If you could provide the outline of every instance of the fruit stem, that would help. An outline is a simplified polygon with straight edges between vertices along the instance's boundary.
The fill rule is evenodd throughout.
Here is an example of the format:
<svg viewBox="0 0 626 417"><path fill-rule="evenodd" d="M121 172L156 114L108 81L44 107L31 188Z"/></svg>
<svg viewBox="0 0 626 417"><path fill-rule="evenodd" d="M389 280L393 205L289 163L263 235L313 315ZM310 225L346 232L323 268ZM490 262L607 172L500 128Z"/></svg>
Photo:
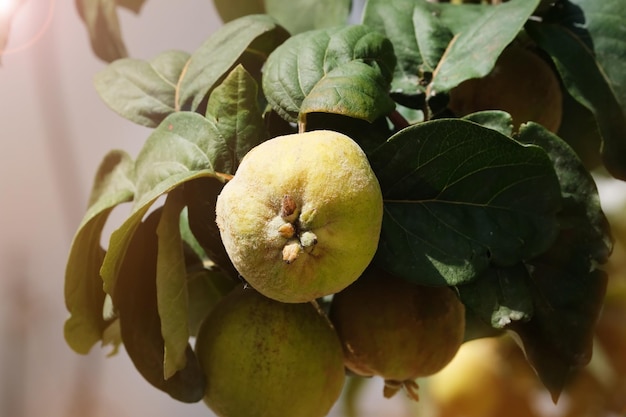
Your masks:
<svg viewBox="0 0 626 417"><path fill-rule="evenodd" d="M388 117L390 121L393 125L395 130L399 131L411 125L410 124L397 110L394 110L393 112L388 115Z"/></svg>
<svg viewBox="0 0 626 417"><path fill-rule="evenodd" d="M298 125L298 133L302 133L306 132L306 114L301 114L303 115L300 115L297 123Z"/></svg>
<svg viewBox="0 0 626 417"><path fill-rule="evenodd" d="M321 316L325 319L329 326L335 331L335 327L333 323L330 319L327 313L322 307L316 299L314 299L310 301L310 302Z"/></svg>

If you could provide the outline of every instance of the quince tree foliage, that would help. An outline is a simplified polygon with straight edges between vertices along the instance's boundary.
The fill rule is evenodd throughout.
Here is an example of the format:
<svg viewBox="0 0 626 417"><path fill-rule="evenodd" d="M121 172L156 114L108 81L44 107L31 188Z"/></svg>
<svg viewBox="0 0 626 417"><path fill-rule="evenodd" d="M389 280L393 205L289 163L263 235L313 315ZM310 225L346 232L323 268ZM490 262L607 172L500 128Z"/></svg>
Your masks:
<svg viewBox="0 0 626 417"><path fill-rule="evenodd" d="M215 219L215 204L223 186L236 174L240 162L252 148L276 136L325 129L350 136L365 152L381 188L384 207L379 241L372 265L414 284L452 287L466 308L465 340L507 332L514 333L530 364L556 400L569 377L590 360L594 327L608 280L602 267L611 253L612 239L591 171L626 180L626 76L620 66L626 53L622 22L625 17L619 1L567 0L511 0L496 4L456 4L418 0L368 0L358 16L348 19L352 2L292 0L214 1L225 23L194 51L166 50L149 61L128 57L116 13L119 6L140 13L144 0L77 0L76 4L88 31L95 54L109 64L95 76L95 88L106 104L125 119L152 129L137 157L113 149L97 168L86 213L76 232L67 263L64 298L70 315L65 325L65 338L73 350L84 355L98 342L116 347L123 343L136 368L148 382L184 403L202 400L207 382L190 343L208 312L242 280L223 246ZM108 237L102 233L112 209L129 203L129 215ZM480 89L473 88L463 114L451 105L462 84L481 80ZM519 60L503 69L501 56L519 50L533 55L538 64L530 67ZM550 87L530 81L539 73L553 78ZM557 123L545 128L535 114L550 115ZM488 91L495 73L500 73L497 91ZM529 87L514 91L519 82Z"/></svg>

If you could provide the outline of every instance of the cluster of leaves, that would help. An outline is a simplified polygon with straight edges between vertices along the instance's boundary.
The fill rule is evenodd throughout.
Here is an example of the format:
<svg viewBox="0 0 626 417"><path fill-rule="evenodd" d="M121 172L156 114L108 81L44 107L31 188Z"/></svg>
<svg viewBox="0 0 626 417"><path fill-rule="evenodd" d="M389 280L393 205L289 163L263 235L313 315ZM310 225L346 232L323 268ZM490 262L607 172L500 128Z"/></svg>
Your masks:
<svg viewBox="0 0 626 417"><path fill-rule="evenodd" d="M538 0L512 0L499 6L455 5L417 0L368 0L360 24L345 24L350 2L318 1L215 2L227 22L194 52L166 51L150 61L124 58L113 0L77 1L98 55L113 62L95 77L95 85L103 100L124 118L154 129L135 159L119 149L108 154L97 172L88 209L73 242L66 273L66 303L71 315L65 326L65 338L75 351L86 354L97 341L124 344L138 369L150 383L182 401L200 401L204 384L188 340L212 304L239 281L225 252L214 222L214 201L248 150L266 139L300 130L333 129L351 136L366 152L383 190L385 208L380 245L374 263L416 284L456 286L468 312L467 339L508 330L518 334L530 362L556 398L569 374L589 360L593 327L605 292L606 276L599 268L611 251L611 240L593 179L575 149L589 149L614 177L626 179L626 88L618 62L608 51L625 51L626 43L611 44L605 30L619 31L618 25L603 19L619 13L618 1L560 1L537 16ZM552 60L576 118L565 110L562 138L531 121L514 132L510 115L500 110L484 111L458 119L446 111L447 93L463 81L489 74L502 50L523 34ZM106 250L101 247L102 229L114 207L131 201L129 217L111 234ZM576 144L569 134L582 131L581 122L589 125L592 139L602 140L602 149ZM300 4L302 20L280 25L288 4ZM315 8L328 11L326 20L316 20ZM596 24L587 30L579 22L586 17ZM119 3L139 10L142 1ZM281 9L277 16L249 12L266 12Z"/></svg>

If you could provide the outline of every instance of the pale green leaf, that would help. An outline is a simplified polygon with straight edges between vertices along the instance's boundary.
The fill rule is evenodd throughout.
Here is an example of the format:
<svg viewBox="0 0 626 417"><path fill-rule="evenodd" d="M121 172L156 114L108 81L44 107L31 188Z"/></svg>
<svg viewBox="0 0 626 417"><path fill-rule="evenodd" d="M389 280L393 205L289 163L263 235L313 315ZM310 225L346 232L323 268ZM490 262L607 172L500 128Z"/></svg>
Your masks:
<svg viewBox="0 0 626 417"><path fill-rule="evenodd" d="M440 93L447 92L467 79L483 77L491 71L498 57L504 49L518 34L539 3L539 0L513 0L487 8L483 14L463 31L457 34L448 47L444 56L439 63L430 86L432 93Z"/></svg>
<svg viewBox="0 0 626 417"><path fill-rule="evenodd" d="M350 12L351 0L265 0L265 8L266 12L273 17L292 34L295 34L311 30L341 25L346 23Z"/></svg>
<svg viewBox="0 0 626 417"><path fill-rule="evenodd" d="M112 233L107 254L104 260L101 273L104 281L104 288L107 293L113 294L120 268L130 241L141 221L156 199L182 184L195 178L206 177L220 178L215 169L223 166L222 162L230 152L219 141L210 122L199 114L190 112L179 112L169 115L150 135L136 159L135 167L136 189L132 212L123 224Z"/></svg>
<svg viewBox="0 0 626 417"><path fill-rule="evenodd" d="M179 227L180 215L185 203L180 189L174 189L168 194L159 223L156 230L158 241L158 247L156 271L157 303L159 315L161 322L161 331L164 342L164 379L168 379L186 366L186 351L189 339L188 318L188 309L187 275L183 250L183 243Z"/></svg>
<svg viewBox="0 0 626 417"><path fill-rule="evenodd" d="M167 393L176 400L189 403L200 401L204 394L207 380L188 342L185 351L186 358L184 367L166 379L164 369L165 343L162 333L161 320L158 309L157 290L157 266L159 238L156 233L164 209L160 208L151 213L144 221L140 221L136 231L132 236L128 245L128 253L121 263L119 274L119 285L116 286L114 295L119 319L120 331L126 352L140 374L153 386Z"/></svg>
<svg viewBox="0 0 626 417"><path fill-rule="evenodd" d="M184 67L189 59L189 54L181 51L169 51L161 54L149 62L138 59L126 58L117 60L95 75L94 84L100 96L108 106L122 116L138 124L149 127L156 127L167 115L177 110L175 101L177 84Z"/></svg>
<svg viewBox="0 0 626 417"><path fill-rule="evenodd" d="M127 154L121 151L112 151L102 161L95 178L88 209L73 240L65 272L65 302L70 315L65 324L64 332L67 343L77 352L86 354L97 341L101 340L106 324L102 313L105 296L99 271L104 258L105 252L100 243L103 228L112 209L120 204L131 200L134 194L133 173L133 162Z"/></svg>
<svg viewBox="0 0 626 417"><path fill-rule="evenodd" d="M250 15L232 21L226 24L208 38L203 45L192 54L189 64L183 74L179 83L179 93L177 105L177 109L184 110L198 111L204 106L210 93L237 64L244 54L253 54L264 58L290 35L268 15Z"/></svg>

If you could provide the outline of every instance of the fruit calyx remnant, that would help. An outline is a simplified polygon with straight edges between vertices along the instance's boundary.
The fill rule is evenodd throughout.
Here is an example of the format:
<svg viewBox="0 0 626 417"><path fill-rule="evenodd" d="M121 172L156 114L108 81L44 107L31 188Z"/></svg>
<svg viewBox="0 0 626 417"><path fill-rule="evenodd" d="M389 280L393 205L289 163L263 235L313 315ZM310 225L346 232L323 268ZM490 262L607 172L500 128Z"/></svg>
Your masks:
<svg viewBox="0 0 626 417"><path fill-rule="evenodd" d="M386 379L384 382L384 388L383 393L385 398L389 398L393 397L396 393L402 389L404 389L406 393L409 398L415 401L419 401L419 397L418 392L419 387L417 383L413 380L409 380L401 381Z"/></svg>
<svg viewBox="0 0 626 417"><path fill-rule="evenodd" d="M281 203L280 214L280 218L285 222L280 224L277 230L278 234L288 240L283 248L282 253L283 260L286 264L290 264L296 260L302 251L311 252L313 248L318 242L317 237L312 231L306 229L306 225L304 225L300 218L300 209L297 203L293 197L289 195L284 195Z"/></svg>

